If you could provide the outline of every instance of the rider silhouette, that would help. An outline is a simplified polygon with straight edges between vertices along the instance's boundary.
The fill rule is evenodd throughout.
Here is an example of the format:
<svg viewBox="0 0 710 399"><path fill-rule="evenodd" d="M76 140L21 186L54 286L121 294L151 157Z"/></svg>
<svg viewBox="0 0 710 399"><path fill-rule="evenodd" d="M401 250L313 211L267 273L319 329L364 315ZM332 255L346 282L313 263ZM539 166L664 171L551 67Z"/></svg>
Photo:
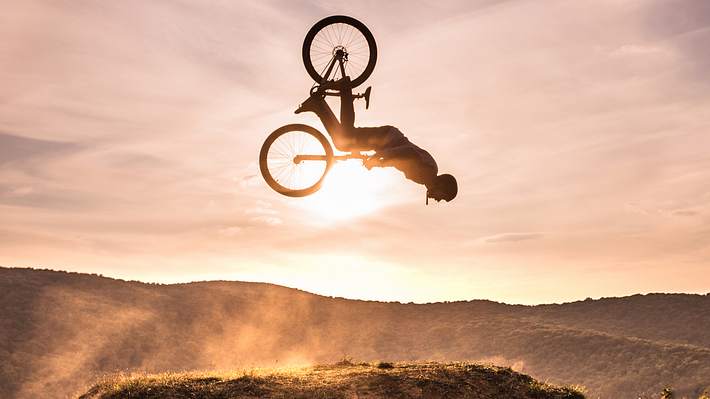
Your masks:
<svg viewBox="0 0 710 399"><path fill-rule="evenodd" d="M354 121L355 117L353 103L354 99L349 77L346 76L338 81L325 83L307 99L300 106L294 113L309 112L314 112L320 119L333 140L334 145L338 150L350 152L375 150L375 154L364 161L364 165L368 170L374 167L387 167L391 166L403 172L406 177L414 182L427 186L427 198L450 201L457 195L457 183L455 178L449 174L437 175L438 167L433 157L427 152L409 141L396 127L387 125L378 127L354 127ZM339 91L341 108L339 122L324 98L324 92L327 88Z"/></svg>

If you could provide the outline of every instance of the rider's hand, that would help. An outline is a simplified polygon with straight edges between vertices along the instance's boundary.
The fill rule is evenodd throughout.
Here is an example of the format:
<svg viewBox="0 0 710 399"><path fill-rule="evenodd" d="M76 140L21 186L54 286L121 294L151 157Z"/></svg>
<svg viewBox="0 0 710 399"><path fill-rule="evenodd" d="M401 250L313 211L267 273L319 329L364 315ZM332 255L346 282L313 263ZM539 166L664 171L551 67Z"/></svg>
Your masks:
<svg viewBox="0 0 710 399"><path fill-rule="evenodd" d="M380 157L376 155L374 155L364 160L363 163L364 167L370 170L374 167L378 167L381 166L382 162Z"/></svg>
<svg viewBox="0 0 710 399"><path fill-rule="evenodd" d="M319 85L317 90L320 91L330 90L334 90L338 91L346 89L351 86L351 81L349 76L346 76L336 81L328 81L324 82Z"/></svg>

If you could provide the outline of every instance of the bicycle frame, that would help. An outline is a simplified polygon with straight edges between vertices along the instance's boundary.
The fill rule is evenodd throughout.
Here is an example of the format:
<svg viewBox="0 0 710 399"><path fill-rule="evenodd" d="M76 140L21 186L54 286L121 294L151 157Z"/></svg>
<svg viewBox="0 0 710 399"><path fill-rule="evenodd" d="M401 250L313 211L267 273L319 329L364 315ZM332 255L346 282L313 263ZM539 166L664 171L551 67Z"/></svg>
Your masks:
<svg viewBox="0 0 710 399"><path fill-rule="evenodd" d="M342 76L346 76L344 61L347 61L348 54L342 49L337 49L333 57L328 64L321 84L326 83L337 62ZM355 159L366 160L370 156L360 152L348 153L341 155L335 155L332 159L336 161L341 161ZM299 164L304 161L326 161L327 157L324 155L296 155L293 160L295 164ZM323 95L330 96L340 96L339 92L328 91L328 89L321 89L319 85L313 85L311 92L312 95L314 90L318 91L320 90ZM370 88L368 88L365 93L355 94L354 93L353 98L365 98L369 107L369 98Z"/></svg>
<svg viewBox="0 0 710 399"><path fill-rule="evenodd" d="M311 91L312 96L316 91L326 96L340 96L340 94L337 90L333 91L326 88L325 89L321 86L328 82L328 80L337 60L342 77L346 76L344 60L347 61L347 53L341 50L337 50L335 54L327 66L327 71L319 84L317 83L312 86ZM364 93L357 94L353 94L353 98L358 99L363 97L366 101L366 109L369 108L369 99L371 88L370 86Z"/></svg>
<svg viewBox="0 0 710 399"><path fill-rule="evenodd" d="M339 137L342 121L335 117L327 103L328 115L318 114L326 129L327 135L312 126L297 123L285 125L272 132L263 143L259 156L259 168L267 184L278 193L291 197L301 197L312 194L320 188L327 173L335 162L357 159L366 162L375 152L367 145L353 145L359 140L351 140L346 136L349 131L343 131L343 141ZM371 74L377 58L377 50L374 38L368 28L354 18L343 16L332 16L318 22L307 34L302 49L302 56L306 70L315 83L310 90L310 96L322 96L316 101L321 101L326 96L341 96L341 116L346 115L345 121L349 127L353 127L354 114L342 105L344 85L349 84L347 100L365 98L365 108L369 108L370 87L363 93L352 93L353 88L363 83ZM344 24L350 26L348 36L334 37L326 31L325 36L315 45L319 32L332 24ZM295 113L315 110L306 107L304 102ZM357 71L357 75L353 81L348 75L349 68ZM319 54L316 65L313 62L313 51ZM367 62L364 66L357 63L363 60L359 57L367 58ZM348 50L351 41L357 38L356 45ZM337 137L339 148L334 145ZM310 161L304 168L303 161ZM354 57L352 61L348 60L350 56ZM331 58L327 59L329 53Z"/></svg>
<svg viewBox="0 0 710 399"><path fill-rule="evenodd" d="M341 71L341 76L346 76L345 73L344 61L343 60L347 61L347 53L341 49L337 49L333 57L329 63L326 72L323 76L323 81L320 82L323 83L328 80L328 78L333 70L335 66L336 61L338 62L340 71Z"/></svg>
<svg viewBox="0 0 710 399"><path fill-rule="evenodd" d="M294 163L299 164L303 161L327 161L326 155L296 155L294 158ZM370 157L366 154L362 153L349 153L341 155L336 155L332 158L337 161L341 161L353 159L357 159L364 160Z"/></svg>

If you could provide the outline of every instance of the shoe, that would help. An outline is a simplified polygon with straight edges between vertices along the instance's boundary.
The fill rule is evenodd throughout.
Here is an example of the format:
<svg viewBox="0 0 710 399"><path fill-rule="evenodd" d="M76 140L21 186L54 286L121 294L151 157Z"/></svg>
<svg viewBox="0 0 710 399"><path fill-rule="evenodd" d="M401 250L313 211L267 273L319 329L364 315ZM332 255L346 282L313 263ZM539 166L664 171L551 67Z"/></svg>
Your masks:
<svg viewBox="0 0 710 399"><path fill-rule="evenodd" d="M316 95L312 95L303 102L294 113L297 114L304 112L312 112L317 113L320 108L319 102L322 101L322 97Z"/></svg>

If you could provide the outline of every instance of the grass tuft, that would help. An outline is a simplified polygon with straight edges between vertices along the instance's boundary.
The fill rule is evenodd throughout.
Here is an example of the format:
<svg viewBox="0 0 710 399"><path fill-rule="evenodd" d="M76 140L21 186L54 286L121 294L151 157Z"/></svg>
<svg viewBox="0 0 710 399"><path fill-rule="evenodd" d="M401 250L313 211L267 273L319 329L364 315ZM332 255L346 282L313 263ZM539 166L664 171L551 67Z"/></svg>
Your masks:
<svg viewBox="0 0 710 399"><path fill-rule="evenodd" d="M394 365L392 363L388 362L379 362L377 366L378 369L393 369L394 367Z"/></svg>

